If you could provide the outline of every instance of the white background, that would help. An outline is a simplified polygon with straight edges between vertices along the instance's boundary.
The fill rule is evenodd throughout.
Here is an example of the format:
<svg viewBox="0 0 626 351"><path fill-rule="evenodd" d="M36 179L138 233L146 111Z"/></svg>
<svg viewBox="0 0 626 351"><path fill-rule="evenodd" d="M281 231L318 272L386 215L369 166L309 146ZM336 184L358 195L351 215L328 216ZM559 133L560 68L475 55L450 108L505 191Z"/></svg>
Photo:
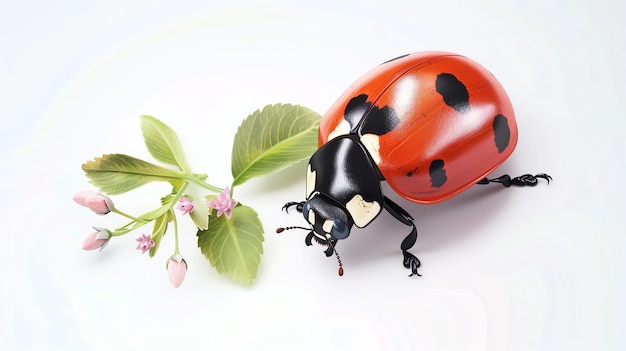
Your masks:
<svg viewBox="0 0 626 351"><path fill-rule="evenodd" d="M0 103L3 206L0 221L1 310L0 350L262 349L553 350L623 350L626 312L624 196L626 69L626 33L623 1L379 1L246 2L110 1L3 1L0 5ZM230 184L230 143L240 121L256 109L277 102L302 104L323 113L352 81L372 67L394 56L421 50L444 50L463 54L485 65L504 84L516 109L520 135L517 151L496 173L549 172L555 182L533 188L476 187L451 200L437 205L417 205L392 196L416 218L420 237L413 251L422 261L421 278L407 278L398 247L407 229L386 214L365 230L355 231L340 247L346 273L338 278L334 258L325 258L320 247L305 248L303 231L274 235L276 226L303 224L301 216L281 213L281 204L304 196L304 162L280 174L249 182L234 191L237 199L257 209L265 228L264 253L256 282L250 287L242 286L215 272L196 247L194 226L183 217L181 249L190 267L182 287L174 290L167 278L165 263L173 249L172 235L167 236L154 259L135 250L137 232L111 242L102 253L82 251L82 242L94 227L122 225L120 217L95 215L71 201L73 193L90 187L80 164L104 153L126 153L152 161L142 142L138 116L150 113L170 125L180 135L192 166L219 187ZM113 197L119 208L137 214L154 207L168 187L153 184L128 195Z"/></svg>

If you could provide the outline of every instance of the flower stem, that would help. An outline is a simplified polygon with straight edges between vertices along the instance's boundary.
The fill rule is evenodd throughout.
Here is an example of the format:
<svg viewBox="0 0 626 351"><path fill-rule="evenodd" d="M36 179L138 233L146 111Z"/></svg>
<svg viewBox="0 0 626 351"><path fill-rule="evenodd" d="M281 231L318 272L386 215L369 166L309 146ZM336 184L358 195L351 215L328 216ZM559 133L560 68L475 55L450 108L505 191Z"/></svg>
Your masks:
<svg viewBox="0 0 626 351"><path fill-rule="evenodd" d="M141 220L136 218L131 221L125 225L114 230L111 235L114 236L119 236L124 235L150 222L151 221Z"/></svg>
<svg viewBox="0 0 626 351"><path fill-rule="evenodd" d="M116 208L113 208L112 211L113 212L120 215L130 219L134 221L138 221L138 219L137 218L130 215Z"/></svg>
<svg viewBox="0 0 626 351"><path fill-rule="evenodd" d="M133 217L124 213L119 213L122 211L116 211L114 208L114 212L131 219L131 221L125 225L117 229L112 232L112 236L119 236L124 235L144 225L153 221L157 218L155 217L149 220ZM189 184L186 180L177 192L174 197L170 202L169 208L164 213L170 211L175 222L176 218L172 208L183 195ZM139 217L145 216L145 214ZM177 241L177 235L176 238Z"/></svg>
<svg viewBox="0 0 626 351"><path fill-rule="evenodd" d="M173 210L170 209L170 213L172 218L173 218L174 229L175 249L175 253L173 254L177 255L180 254L179 249L179 242L178 231L177 218Z"/></svg>

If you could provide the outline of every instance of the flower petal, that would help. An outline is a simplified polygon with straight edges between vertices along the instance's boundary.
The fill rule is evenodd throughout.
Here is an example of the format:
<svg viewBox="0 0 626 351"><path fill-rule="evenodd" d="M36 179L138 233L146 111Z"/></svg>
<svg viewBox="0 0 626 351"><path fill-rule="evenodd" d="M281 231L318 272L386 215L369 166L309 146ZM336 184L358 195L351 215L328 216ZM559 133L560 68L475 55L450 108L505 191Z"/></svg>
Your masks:
<svg viewBox="0 0 626 351"><path fill-rule="evenodd" d="M225 213L230 220L231 211L234 206L239 202L230 198L230 192L229 187L226 187L223 192L218 195L217 198L208 202L208 206L217 210L217 215L218 217Z"/></svg>
<svg viewBox="0 0 626 351"><path fill-rule="evenodd" d="M86 200L88 198L92 196L100 194L96 191L92 190L84 190L75 194L72 198L75 202L82 206L87 207Z"/></svg>
<svg viewBox="0 0 626 351"><path fill-rule="evenodd" d="M155 243L151 238L151 237L145 234L143 234L138 238L136 240L138 243L136 250L141 250L143 255L146 251L147 251L151 249L155 244Z"/></svg>
<svg viewBox="0 0 626 351"><path fill-rule="evenodd" d="M110 238L110 232L105 229L93 228L97 230L92 233L87 237L83 243L83 250L89 250L102 249L106 244Z"/></svg>
<svg viewBox="0 0 626 351"><path fill-rule="evenodd" d="M172 285L177 288L181 285L185 277L186 272L187 268L187 265L184 259L177 260L173 256L169 261L167 267L168 277Z"/></svg>
<svg viewBox="0 0 626 351"><path fill-rule="evenodd" d="M85 199L85 205L94 212L98 214L103 215L109 213L113 207L113 201L108 197L99 193L96 194L91 196Z"/></svg>
<svg viewBox="0 0 626 351"><path fill-rule="evenodd" d="M192 200L186 197L184 197L178 200L178 204L176 208L181 211L183 215L185 215L193 211L194 207L194 204Z"/></svg>

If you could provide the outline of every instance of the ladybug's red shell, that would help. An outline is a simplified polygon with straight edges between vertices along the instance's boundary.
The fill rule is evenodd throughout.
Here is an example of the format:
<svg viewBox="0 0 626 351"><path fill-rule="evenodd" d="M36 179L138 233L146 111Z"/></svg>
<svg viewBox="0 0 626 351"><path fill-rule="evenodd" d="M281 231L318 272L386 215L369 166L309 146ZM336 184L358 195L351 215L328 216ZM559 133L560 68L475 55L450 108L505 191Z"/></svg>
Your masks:
<svg viewBox="0 0 626 351"><path fill-rule="evenodd" d="M491 73L475 62L465 57L450 53L429 52L407 55L385 63L371 70L352 85L326 113L319 128L319 142L320 146L337 136L351 132L347 120L348 107L362 106L349 112L359 111L358 131L353 127L352 133L356 133L366 147L384 178L397 193L409 200L419 203L434 203L448 199L476 183L490 173L510 156L517 142L517 127L512 106L504 89ZM381 115L392 116L395 122L377 121ZM376 124L386 124L379 129ZM375 127L363 128L367 124Z"/></svg>

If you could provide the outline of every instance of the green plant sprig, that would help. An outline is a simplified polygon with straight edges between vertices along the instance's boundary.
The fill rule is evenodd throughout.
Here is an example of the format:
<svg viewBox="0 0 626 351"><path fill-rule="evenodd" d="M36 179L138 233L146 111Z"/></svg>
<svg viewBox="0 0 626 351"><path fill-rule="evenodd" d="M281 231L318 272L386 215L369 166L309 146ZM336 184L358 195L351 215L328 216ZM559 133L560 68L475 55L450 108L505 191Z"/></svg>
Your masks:
<svg viewBox="0 0 626 351"><path fill-rule="evenodd" d="M171 258L180 261L178 226L174 206L184 197L193 200L193 209L189 214L197 229L196 233L198 246L203 254L218 272L244 284L251 284L256 277L263 249L263 227L256 211L250 207L233 201L236 205L223 216L216 215L216 210L207 206L207 201L222 197L230 201L236 187L255 177L272 174L310 156L317 149L317 130L321 115L305 107L287 104L268 105L250 115L239 126L233 142L231 168L233 179L231 186L222 188L206 182L207 175L193 172L184 154L179 138L169 126L154 117L145 115L140 117L143 137L149 153L158 161L175 169L158 165L124 154L105 154L83 164L82 168L92 184L105 194L116 195L125 193L151 182L169 182L172 187L171 192L162 197L160 207L135 217L113 207L112 211L130 219L128 223L110 232L110 237L122 236L152 222L150 257L155 256L171 221L174 225L175 252ZM210 193L202 198L185 193L191 183Z"/></svg>

